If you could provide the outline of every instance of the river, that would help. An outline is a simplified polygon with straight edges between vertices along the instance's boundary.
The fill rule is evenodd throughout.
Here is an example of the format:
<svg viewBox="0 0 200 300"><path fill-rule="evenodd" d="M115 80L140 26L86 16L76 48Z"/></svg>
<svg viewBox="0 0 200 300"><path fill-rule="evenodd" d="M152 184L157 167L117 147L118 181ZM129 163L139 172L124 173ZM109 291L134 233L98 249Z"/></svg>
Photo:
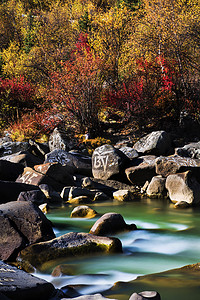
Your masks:
<svg viewBox="0 0 200 300"><path fill-rule="evenodd" d="M98 292L102 293L112 287L115 282L119 281L128 282L137 278L137 276L161 272L171 269L178 268L190 264L196 263L200 261L200 241L199 237L200 219L200 208L176 209L166 200L156 200L144 199L140 201L128 202L106 202L99 204L89 206L95 209L99 214L103 214L107 212L113 212L120 213L128 224L135 223L139 230L117 234L116 236L121 240L123 247L123 253L115 255L105 255L76 258L71 258L67 260L55 262L54 267L58 264L67 264L71 269L73 274L56 277L51 276L52 268L47 268L42 272L36 272L36 275L47 280L53 284L57 289L67 285L77 285L77 290L82 294L96 293ZM52 221L56 237L68 232L88 232L98 218L90 219L70 218L70 214L73 208L72 206L53 209L46 216ZM162 300L188 300L188 295L191 295L189 300L198 299L200 290L200 283L198 288L187 289L188 293L184 292L182 296L177 298L177 293L170 293L168 284L160 289ZM128 300L131 293L135 292L135 290L130 291L130 287L127 287L127 293L123 286L122 292L119 287L116 292L111 291L107 297ZM142 286L147 290L148 286ZM159 285L155 287L159 290Z"/></svg>

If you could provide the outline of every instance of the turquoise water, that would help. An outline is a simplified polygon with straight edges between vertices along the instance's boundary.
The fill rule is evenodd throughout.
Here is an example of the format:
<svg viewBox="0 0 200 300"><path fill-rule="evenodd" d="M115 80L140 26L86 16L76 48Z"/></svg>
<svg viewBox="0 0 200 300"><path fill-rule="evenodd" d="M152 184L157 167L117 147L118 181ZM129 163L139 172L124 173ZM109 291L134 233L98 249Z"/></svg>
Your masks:
<svg viewBox="0 0 200 300"><path fill-rule="evenodd" d="M190 264L196 263L200 261L200 241L199 237L200 219L200 212L199 208L192 209L192 208L182 210L174 209L167 200L160 201L147 199L142 201L122 203L118 202L106 202L102 204L94 205L89 205L101 214L108 212L113 212L120 213L128 224L135 223L139 230L123 233L116 235L121 241L123 246L123 253L116 255L104 255L81 258L73 258L56 262L50 269L45 270L45 274L40 273L36 275L49 280L57 289L66 285L77 285L80 293L84 294L102 292L112 287L115 282L119 281L128 282L135 279L138 276L160 272ZM68 232L88 232L97 219L74 219L70 218L70 214L73 208L69 206L57 209L52 209L47 215L53 224L56 237ZM54 266L61 263L70 266L73 270L73 275L66 275L58 277L54 277L50 275ZM110 298L128 299L130 295L130 290L120 292L120 288L114 298L111 293ZM168 292L168 286L165 291L162 287L162 299L168 300L179 299L178 297L167 296ZM190 300L198 298L194 290L193 299L190 292ZM187 298L181 297L182 300L189 299L187 294Z"/></svg>

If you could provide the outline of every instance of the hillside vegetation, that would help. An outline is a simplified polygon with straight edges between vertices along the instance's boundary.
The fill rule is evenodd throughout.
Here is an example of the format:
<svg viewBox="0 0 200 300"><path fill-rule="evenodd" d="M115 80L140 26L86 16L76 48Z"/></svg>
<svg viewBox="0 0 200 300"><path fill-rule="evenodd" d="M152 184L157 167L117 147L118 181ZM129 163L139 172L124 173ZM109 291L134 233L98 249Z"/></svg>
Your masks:
<svg viewBox="0 0 200 300"><path fill-rule="evenodd" d="M153 124L161 124L162 119L171 120L175 123L179 122L180 114L188 114L199 123L200 104L199 99L199 84L200 6L198 0L161 0L157 1L141 0L44 0L0 0L0 129L3 134L5 129L9 129L14 139L35 138L40 138L50 132L54 126L61 122L72 126L77 133L88 133L92 136L100 136L102 131L102 123L114 119L122 123L132 120L138 128L147 127Z"/></svg>

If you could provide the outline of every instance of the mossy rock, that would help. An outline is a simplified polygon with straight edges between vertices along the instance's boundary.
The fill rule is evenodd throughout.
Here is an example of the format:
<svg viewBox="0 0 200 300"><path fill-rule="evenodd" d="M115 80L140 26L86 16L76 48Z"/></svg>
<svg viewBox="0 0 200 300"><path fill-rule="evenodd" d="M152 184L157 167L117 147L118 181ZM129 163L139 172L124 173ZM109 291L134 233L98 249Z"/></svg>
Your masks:
<svg viewBox="0 0 200 300"><path fill-rule="evenodd" d="M112 238L97 236L91 234L85 233L75 233L71 232L63 235L59 237L46 242L37 243L30 246L21 251L19 259L23 261L27 261L33 266L40 269L42 265L48 262L55 260L77 256L81 256L90 255L98 253L102 253L106 254L113 253L122 252L122 245L120 240L116 238Z"/></svg>

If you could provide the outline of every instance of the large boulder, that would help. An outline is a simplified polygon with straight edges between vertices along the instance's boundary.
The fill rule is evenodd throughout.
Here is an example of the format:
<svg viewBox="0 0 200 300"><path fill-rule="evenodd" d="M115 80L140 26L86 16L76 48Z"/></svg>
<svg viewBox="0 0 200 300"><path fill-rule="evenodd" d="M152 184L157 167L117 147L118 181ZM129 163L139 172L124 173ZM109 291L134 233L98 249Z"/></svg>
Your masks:
<svg viewBox="0 0 200 300"><path fill-rule="evenodd" d="M32 154L28 151L22 151L9 155L1 157L0 160L4 160L9 161L15 163L19 163L23 165L25 167L33 167L35 165L43 163L43 160L42 160L38 157Z"/></svg>
<svg viewBox="0 0 200 300"><path fill-rule="evenodd" d="M52 186L52 188L56 190L57 191L62 191L63 187L66 185L70 184L74 185L74 180L72 176L67 172L64 170L62 170L62 166L58 164L45 164L43 165L35 166L34 169L27 167L24 170L23 174L17 178L16 182L30 184L38 186L42 184L46 184ZM64 166L63 169L65 169Z"/></svg>
<svg viewBox="0 0 200 300"><path fill-rule="evenodd" d="M66 185L64 186L70 185L74 185L74 180L69 167L67 166L63 166L59 163L55 162L56 163L48 163L34 166L34 169L35 171L47 176L56 181L60 183Z"/></svg>
<svg viewBox="0 0 200 300"><path fill-rule="evenodd" d="M26 247L26 246L36 242L45 241L51 239L55 237L52 227L51 223L45 216L38 207L31 202L21 201L15 201L0 205L0 225L1 229L0 252L0 259L7 260L11 258L15 258L19 251Z"/></svg>
<svg viewBox="0 0 200 300"><path fill-rule="evenodd" d="M169 135L169 134L164 131L155 131L143 137L137 142L133 145L133 147L138 153L145 154L149 154L158 156L162 155L166 155L170 153L171 149L171 139Z"/></svg>
<svg viewBox="0 0 200 300"><path fill-rule="evenodd" d="M17 201L29 201L39 206L40 205L47 202L47 199L44 193L40 190L34 190L30 191L24 191L20 193L18 198Z"/></svg>
<svg viewBox="0 0 200 300"><path fill-rule="evenodd" d="M128 179L132 184L137 185L145 185L143 184L147 181L149 181L153 178L152 177L156 176L155 165L156 159L157 157L152 155L148 155L146 156L142 156L133 160L132 163L133 165L126 169L125 172Z"/></svg>
<svg viewBox="0 0 200 300"><path fill-rule="evenodd" d="M11 201L16 201L20 193L24 191L39 190L39 189L37 186L29 184L16 182L6 181L0 181L0 192L1 190L0 197L0 204L3 203L5 203Z"/></svg>
<svg viewBox="0 0 200 300"><path fill-rule="evenodd" d="M124 172L125 165L129 160L127 156L124 153L110 145L106 144L104 145L99 147L94 150L92 157L92 171L94 178L106 180L112 177L113 178L122 177L122 176Z"/></svg>
<svg viewBox="0 0 200 300"><path fill-rule="evenodd" d="M8 265L1 261L0 262L0 299L4 300L3 296L8 297L8 299L17 300L25 300L30 299L28 300L42 299L47 300L53 296L55 289L53 285L42 279L38 278L19 269L15 267Z"/></svg>
<svg viewBox="0 0 200 300"><path fill-rule="evenodd" d="M189 158L185 157L181 157L177 155L171 155L173 156L164 157L160 156L162 157L157 158L155 163L156 171L157 174L166 177L171 174L179 173L184 172L188 170L193 170L194 173L200 176L200 160L196 159Z"/></svg>
<svg viewBox="0 0 200 300"><path fill-rule="evenodd" d="M166 196L167 192L167 191L165 187L166 178L164 178L161 176L156 176L154 177L153 177L148 186L146 192L147 196L151 197L152 198L160 198Z"/></svg>
<svg viewBox="0 0 200 300"><path fill-rule="evenodd" d="M33 185L38 186L41 184L46 184L51 185L54 189L55 187L60 189L60 185L54 180L43 174L38 172L33 169L29 167L26 167L24 170L23 174L17 178L16 182L18 183L29 184Z"/></svg>
<svg viewBox="0 0 200 300"><path fill-rule="evenodd" d="M72 149L76 146L77 142L76 144L75 140L69 137L66 130L64 126L59 126L54 129L49 138L49 146L50 152L56 150L61 150L68 151Z"/></svg>
<svg viewBox="0 0 200 300"><path fill-rule="evenodd" d="M23 173L24 167L23 165L19 163L15 163L8 161L4 160L0 160L0 180L9 181L15 181L18 177L19 175Z"/></svg>
<svg viewBox="0 0 200 300"><path fill-rule="evenodd" d="M116 233L129 230L133 230L137 229L136 225L134 224L129 225L125 223L124 219L120 214L114 213L106 213L97 220L90 230L90 233L93 234L97 235L104 236L112 234L116 234Z"/></svg>
<svg viewBox="0 0 200 300"><path fill-rule="evenodd" d="M188 144L182 147L178 148L175 149L175 154L176 154L183 157L188 157L193 158L200 159L200 140L199 142L193 143Z"/></svg>
<svg viewBox="0 0 200 300"><path fill-rule="evenodd" d="M9 155L16 153L20 151L27 151L29 148L30 147L28 142L7 142L1 145L0 146L0 157L6 156Z"/></svg>
<svg viewBox="0 0 200 300"><path fill-rule="evenodd" d="M169 175L166 180L166 187L168 191L169 197L172 202L175 203L183 201L191 205L195 205L200 204L200 185L190 171L186 171L186 172Z"/></svg>
<svg viewBox="0 0 200 300"><path fill-rule="evenodd" d="M129 159L137 158L139 155L137 151L133 148L131 147L124 146L118 149L125 154Z"/></svg>
<svg viewBox="0 0 200 300"><path fill-rule="evenodd" d="M92 162L90 157L82 154L73 152L74 153L69 153L63 150L55 150L45 155L45 159L44 163L58 162L62 165L68 166L71 170L71 173L75 173L84 175L89 176L91 176L92 172Z"/></svg>
<svg viewBox="0 0 200 300"><path fill-rule="evenodd" d="M86 233L76 233L70 232L52 240L46 242L36 243L32 245L21 251L19 259L23 261L27 261L33 266L40 269L44 263L57 259L65 258L75 256L85 255L89 255L97 253L111 253L122 252L122 246L120 240L116 238L111 238L99 236L94 235Z"/></svg>

